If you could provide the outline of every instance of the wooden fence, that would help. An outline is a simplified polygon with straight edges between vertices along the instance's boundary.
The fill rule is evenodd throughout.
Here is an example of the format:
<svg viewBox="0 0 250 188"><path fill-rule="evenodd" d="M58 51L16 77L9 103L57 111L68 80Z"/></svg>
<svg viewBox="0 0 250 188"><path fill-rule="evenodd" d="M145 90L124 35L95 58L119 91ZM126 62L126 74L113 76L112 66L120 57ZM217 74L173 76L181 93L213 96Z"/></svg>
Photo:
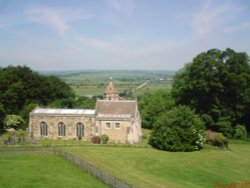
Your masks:
<svg viewBox="0 0 250 188"><path fill-rule="evenodd" d="M70 161L74 164L78 166L82 169L83 169L92 175L96 177L105 183L113 187L114 188L133 188L133 186L122 180L104 171L81 159L73 155L72 154L62 150L63 149L54 148L54 153Z"/></svg>

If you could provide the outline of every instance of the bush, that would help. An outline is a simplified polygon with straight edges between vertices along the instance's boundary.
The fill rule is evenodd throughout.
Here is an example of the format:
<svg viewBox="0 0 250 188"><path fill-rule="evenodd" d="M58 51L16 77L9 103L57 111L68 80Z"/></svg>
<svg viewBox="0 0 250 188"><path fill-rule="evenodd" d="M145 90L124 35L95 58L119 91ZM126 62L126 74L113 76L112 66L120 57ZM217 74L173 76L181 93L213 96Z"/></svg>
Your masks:
<svg viewBox="0 0 250 188"><path fill-rule="evenodd" d="M220 118L218 123L217 124L218 128L218 132L224 133L222 134L228 138L232 138L233 133L233 129L230 121L229 120L229 119L224 118Z"/></svg>
<svg viewBox="0 0 250 188"><path fill-rule="evenodd" d="M101 140L102 145L103 144L107 144L109 139L108 135L104 134L100 136L102 137L100 138Z"/></svg>
<svg viewBox="0 0 250 188"><path fill-rule="evenodd" d="M4 120L4 128L8 129L9 128L14 128L16 130L20 129L24 129L25 127L25 123L22 117L17 115L7 115Z"/></svg>
<svg viewBox="0 0 250 188"><path fill-rule="evenodd" d="M100 137L98 136L94 136L91 138L91 142L94 144L100 144L101 142Z"/></svg>
<svg viewBox="0 0 250 188"><path fill-rule="evenodd" d="M28 139L27 138L28 136L26 131L14 131L10 132L7 132L2 135L2 139L4 144L9 144L13 145L18 144L24 144L28 143Z"/></svg>
<svg viewBox="0 0 250 188"><path fill-rule="evenodd" d="M151 135L149 139L149 144L156 148L161 150L174 151L191 151L198 150L203 148L203 141L204 127L203 123L199 117L189 108L184 106L179 106L181 107L176 107L159 118L155 125Z"/></svg>
<svg viewBox="0 0 250 188"><path fill-rule="evenodd" d="M225 136L224 137L222 133L217 133L215 137L215 146L228 148L228 140Z"/></svg>
<svg viewBox="0 0 250 188"><path fill-rule="evenodd" d="M235 139L246 140L247 138L247 134L246 127L243 125L238 124L235 128L234 133L234 137Z"/></svg>
<svg viewBox="0 0 250 188"><path fill-rule="evenodd" d="M207 138L207 143L211 144L211 145L223 148L228 148L228 139L221 133L214 132L212 131L208 131Z"/></svg>

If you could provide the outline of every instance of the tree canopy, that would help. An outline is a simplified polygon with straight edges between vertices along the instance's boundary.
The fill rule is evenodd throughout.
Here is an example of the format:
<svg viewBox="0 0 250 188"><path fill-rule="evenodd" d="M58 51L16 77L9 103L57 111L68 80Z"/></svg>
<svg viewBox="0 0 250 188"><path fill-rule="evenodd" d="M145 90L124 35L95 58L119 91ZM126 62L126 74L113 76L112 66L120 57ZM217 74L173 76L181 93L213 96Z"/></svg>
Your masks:
<svg viewBox="0 0 250 188"><path fill-rule="evenodd" d="M139 105L142 121L142 127L146 128L151 129L153 128L155 123L160 116L167 111L171 109L174 105L174 101L171 96L171 94L167 91L161 90L159 90L152 93L149 93L145 95L139 99Z"/></svg>
<svg viewBox="0 0 250 188"><path fill-rule="evenodd" d="M58 78L54 76L45 76L33 71L29 68L25 66L19 66L15 67L13 66L9 66L5 68L0 68L0 125L2 125L4 117L7 115L23 115L28 116L28 110L29 110L36 105L46 106L47 105L55 100L72 98L75 96L73 92L69 86ZM27 116L22 118L27 119Z"/></svg>
<svg viewBox="0 0 250 188"><path fill-rule="evenodd" d="M223 128L229 132L230 129L238 124L243 124L250 130L250 73L249 58L246 53L236 52L231 49L226 49L224 52L217 49L212 49L208 51L201 53L194 58L192 62L186 65L182 70L178 72L174 78L172 93L177 105L187 105L189 106L202 116L206 124L207 128L223 132ZM225 121L228 123L220 123Z"/></svg>

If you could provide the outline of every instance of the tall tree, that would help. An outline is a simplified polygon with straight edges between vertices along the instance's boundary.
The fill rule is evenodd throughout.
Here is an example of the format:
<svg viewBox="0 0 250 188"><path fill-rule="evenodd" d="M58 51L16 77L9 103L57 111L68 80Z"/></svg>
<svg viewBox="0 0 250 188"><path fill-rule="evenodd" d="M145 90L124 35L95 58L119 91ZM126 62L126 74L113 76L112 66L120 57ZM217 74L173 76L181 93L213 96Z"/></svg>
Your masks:
<svg viewBox="0 0 250 188"><path fill-rule="evenodd" d="M9 114L13 114L18 115L18 114L28 116L27 110L36 104L40 105L45 106L52 102L56 100L62 100L67 99L74 98L74 94L72 90L66 83L62 81L58 78L53 76L47 77L33 71L29 68L25 66L19 66L15 67L13 66L9 66L5 68L0 68L0 124L5 115ZM27 117L23 117L26 121L27 121Z"/></svg>
<svg viewBox="0 0 250 188"><path fill-rule="evenodd" d="M228 119L234 127L238 123L247 125L250 132L249 123L250 107L250 73L249 58L246 53L238 53L229 48L224 51L221 51L217 49L214 49L204 52L196 56L191 63L187 64L181 71L176 74L173 85L172 94L175 99L177 104L187 105L194 109L207 120L207 127L209 128L220 129L220 126L216 126L221 119Z"/></svg>
<svg viewBox="0 0 250 188"><path fill-rule="evenodd" d="M151 129L153 128L155 123L160 116L168 110L170 110L174 105L174 101L171 95L168 91L160 90L144 95L139 101L139 106L141 114L142 122L142 126L145 128Z"/></svg>

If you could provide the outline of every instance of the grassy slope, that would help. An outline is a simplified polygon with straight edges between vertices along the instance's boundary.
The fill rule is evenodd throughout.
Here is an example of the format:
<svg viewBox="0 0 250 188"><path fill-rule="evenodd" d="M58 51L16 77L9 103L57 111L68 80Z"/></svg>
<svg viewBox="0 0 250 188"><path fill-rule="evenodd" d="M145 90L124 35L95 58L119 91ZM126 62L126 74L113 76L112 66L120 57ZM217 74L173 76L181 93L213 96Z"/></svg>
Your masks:
<svg viewBox="0 0 250 188"><path fill-rule="evenodd" d="M229 151L211 148L207 148L201 151L185 153L183 152L174 152L176 153L160 151L150 148L131 148L109 147L92 147L70 148L65 148L66 150L71 152L82 158L86 159L92 163L133 184L137 187L213 187L215 182L223 183L240 182L249 182L250 166L249 156L250 154L250 144L231 144Z"/></svg>
<svg viewBox="0 0 250 188"><path fill-rule="evenodd" d="M62 188L71 187L71 188L78 187L91 188L96 187L108 187L95 178L86 173L80 169L74 166L67 161L57 156L50 154L11 154L13 155L5 154L0 154L0 187L16 188L37 187L35 188L54 187L58 187Z"/></svg>

